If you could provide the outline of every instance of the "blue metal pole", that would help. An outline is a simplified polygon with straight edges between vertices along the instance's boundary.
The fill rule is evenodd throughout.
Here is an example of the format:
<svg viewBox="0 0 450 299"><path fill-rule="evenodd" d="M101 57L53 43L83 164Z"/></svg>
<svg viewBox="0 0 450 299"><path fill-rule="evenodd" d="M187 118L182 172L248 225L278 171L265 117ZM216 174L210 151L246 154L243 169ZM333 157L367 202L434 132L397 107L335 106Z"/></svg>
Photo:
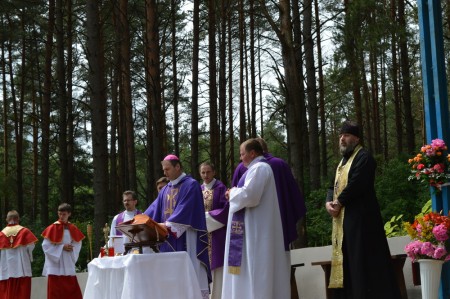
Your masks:
<svg viewBox="0 0 450 299"><path fill-rule="evenodd" d="M449 145L450 140L449 136L450 126L445 65L443 41L442 12L441 5L439 0L418 0L418 9L420 36L423 86L424 92L424 107L426 131L427 142L429 143L436 138L441 138ZM448 187L444 187L441 193L438 194L431 190L432 202L433 211L442 211L447 215L449 211L450 195ZM450 266L447 262L443 268L441 279L441 284L439 294L440 299L446 299L450 298Z"/></svg>

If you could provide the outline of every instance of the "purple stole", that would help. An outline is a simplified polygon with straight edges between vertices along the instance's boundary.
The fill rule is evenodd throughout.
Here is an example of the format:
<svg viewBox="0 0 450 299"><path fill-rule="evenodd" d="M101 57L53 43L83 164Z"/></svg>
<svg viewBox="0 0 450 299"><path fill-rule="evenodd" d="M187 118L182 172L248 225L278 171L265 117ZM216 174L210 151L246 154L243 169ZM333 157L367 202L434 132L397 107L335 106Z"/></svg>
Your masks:
<svg viewBox="0 0 450 299"><path fill-rule="evenodd" d="M242 258L242 254L244 242L245 232L245 208L233 213L232 220L230 230L230 239L228 259L228 272L231 274L240 274L240 269ZM237 187L240 188L244 186L247 173L246 171L239 180ZM262 159L256 163L263 162L267 163L266 159Z"/></svg>
<svg viewBox="0 0 450 299"><path fill-rule="evenodd" d="M116 225L120 224L120 223L124 222L124 217L125 211L124 211L120 213L119 214L116 221ZM122 234L122 232L118 230L116 230L116 236L121 236ZM143 213L139 210L135 210L135 215Z"/></svg>

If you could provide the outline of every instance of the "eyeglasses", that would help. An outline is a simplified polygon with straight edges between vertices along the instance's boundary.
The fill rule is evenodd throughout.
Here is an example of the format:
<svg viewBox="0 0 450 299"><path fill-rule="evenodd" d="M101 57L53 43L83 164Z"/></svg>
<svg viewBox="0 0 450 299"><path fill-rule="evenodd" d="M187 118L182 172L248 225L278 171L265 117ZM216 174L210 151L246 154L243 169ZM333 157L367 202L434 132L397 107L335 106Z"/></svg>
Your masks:
<svg viewBox="0 0 450 299"><path fill-rule="evenodd" d="M126 202L135 201L135 199L127 199L123 200L124 204Z"/></svg>

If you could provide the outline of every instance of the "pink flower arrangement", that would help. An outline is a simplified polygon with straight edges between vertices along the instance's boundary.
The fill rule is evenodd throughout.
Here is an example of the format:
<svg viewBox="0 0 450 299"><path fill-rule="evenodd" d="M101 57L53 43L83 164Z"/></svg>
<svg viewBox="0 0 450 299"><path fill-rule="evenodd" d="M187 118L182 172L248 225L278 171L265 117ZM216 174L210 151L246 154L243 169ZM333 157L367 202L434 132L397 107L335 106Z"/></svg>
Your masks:
<svg viewBox="0 0 450 299"><path fill-rule="evenodd" d="M437 191L440 191L443 185L450 182L450 154L446 155L447 147L445 143L442 139L433 139L431 144L422 146L420 152L414 157L408 160L411 168L411 174L408 179L410 181L418 181L429 186L435 187Z"/></svg>
<svg viewBox="0 0 450 299"><path fill-rule="evenodd" d="M450 217L442 215L438 213L431 212L422 216L418 216L412 224L405 222L404 226L412 240L404 249L407 254L412 260L425 259L450 260Z"/></svg>

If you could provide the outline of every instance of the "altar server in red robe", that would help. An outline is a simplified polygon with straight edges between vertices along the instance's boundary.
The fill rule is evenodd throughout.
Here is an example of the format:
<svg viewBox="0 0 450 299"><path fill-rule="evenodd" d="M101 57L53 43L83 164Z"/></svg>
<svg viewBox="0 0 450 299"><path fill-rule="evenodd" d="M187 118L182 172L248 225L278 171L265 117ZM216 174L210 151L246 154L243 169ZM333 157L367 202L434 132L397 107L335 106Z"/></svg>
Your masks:
<svg viewBox="0 0 450 299"><path fill-rule="evenodd" d="M17 211L13 210L8 212L6 219L7 225L0 233L0 299L29 299L31 294L31 285L32 269L31 271L32 252L38 239L30 230L20 225L19 224L20 217Z"/></svg>
<svg viewBox="0 0 450 299"><path fill-rule="evenodd" d="M84 236L82 232L73 224L68 221L72 210L71 205L64 203L58 207L58 220L46 228L42 234L44 240L42 245L45 256L45 262L43 272L43 276L48 276L48 290L47 299L82 299L82 293L76 277L75 264L78 258Z"/></svg>

